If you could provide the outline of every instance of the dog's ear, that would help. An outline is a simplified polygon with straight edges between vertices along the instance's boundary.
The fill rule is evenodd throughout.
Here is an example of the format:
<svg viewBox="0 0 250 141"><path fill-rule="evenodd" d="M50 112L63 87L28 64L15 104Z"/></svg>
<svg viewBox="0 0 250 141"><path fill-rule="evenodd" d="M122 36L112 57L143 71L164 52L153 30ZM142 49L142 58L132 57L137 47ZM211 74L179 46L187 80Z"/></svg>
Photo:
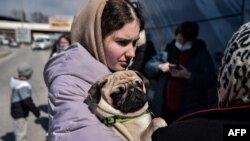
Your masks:
<svg viewBox="0 0 250 141"><path fill-rule="evenodd" d="M149 80L139 72L138 71L134 71L142 80L144 84L146 89L148 89L149 85Z"/></svg>
<svg viewBox="0 0 250 141"><path fill-rule="evenodd" d="M89 97L92 102L97 104L97 102L98 104L101 98L101 90L104 85L105 85L108 80L106 79L102 79L104 80L98 81L92 85L92 86L88 92L89 93Z"/></svg>

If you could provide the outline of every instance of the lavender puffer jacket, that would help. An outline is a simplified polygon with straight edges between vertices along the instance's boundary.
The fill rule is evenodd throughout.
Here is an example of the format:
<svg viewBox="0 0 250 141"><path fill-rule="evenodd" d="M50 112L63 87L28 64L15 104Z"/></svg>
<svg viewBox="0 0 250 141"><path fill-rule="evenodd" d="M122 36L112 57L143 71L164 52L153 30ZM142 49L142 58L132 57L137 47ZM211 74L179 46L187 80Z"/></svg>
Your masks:
<svg viewBox="0 0 250 141"><path fill-rule="evenodd" d="M89 111L88 106L84 102L85 96L84 96L94 82L110 72L107 67L98 61L93 58L79 43L76 43L71 46L65 51L50 59L46 65L44 71L44 79L49 91L49 100L48 104L49 116L49 141L98 141L102 140L111 141L121 140L111 129L107 127L98 120L96 116Z"/></svg>

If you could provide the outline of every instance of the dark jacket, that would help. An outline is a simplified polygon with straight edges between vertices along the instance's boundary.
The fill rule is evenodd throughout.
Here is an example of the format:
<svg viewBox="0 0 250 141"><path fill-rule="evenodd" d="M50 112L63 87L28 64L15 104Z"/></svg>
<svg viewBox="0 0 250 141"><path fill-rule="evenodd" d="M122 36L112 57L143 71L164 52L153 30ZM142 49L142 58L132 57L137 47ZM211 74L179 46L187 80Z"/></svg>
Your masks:
<svg viewBox="0 0 250 141"><path fill-rule="evenodd" d="M207 94L206 96L206 91L212 86L216 83L216 76L214 66L210 55L206 48L205 42L201 40L197 40L193 42L192 48L193 52L185 66L187 70L191 72L192 76L188 80L184 79L181 83L181 107L179 112L178 110L179 116L183 115L207 108L206 100ZM178 50L175 46L175 39L171 43L167 44L165 48L164 48L146 64L145 69L146 73L151 77L158 77L158 82L153 101L149 102L151 111L157 116L163 116L164 112L166 112L165 103L165 90L168 78L171 77L168 73L163 73L158 70L158 64L167 62L174 63L176 58L174 51Z"/></svg>
<svg viewBox="0 0 250 141"><path fill-rule="evenodd" d="M148 78L150 78L146 75L145 70L144 68L146 64L152 57L152 56L156 55L156 51L154 45L152 41L148 40L145 44L141 46L136 49L136 53L132 66L128 69L135 70L136 70L140 72L145 76Z"/></svg>
<svg viewBox="0 0 250 141"><path fill-rule="evenodd" d="M183 117L174 123L166 127L161 128L155 131L152 137L153 141L224 141L235 140L242 141L249 140L250 136L250 133L248 133L250 130L250 105L246 106L232 108L216 109L205 110L190 114ZM247 129L247 132L244 137L228 136L230 129L243 129Z"/></svg>
<svg viewBox="0 0 250 141"><path fill-rule="evenodd" d="M11 86L12 91L11 102L11 116L15 119L28 117L30 110L37 118L40 116L40 112L33 102L33 101L31 97L31 88L30 84L26 81L20 80L14 79L16 78L11 78L10 84Z"/></svg>

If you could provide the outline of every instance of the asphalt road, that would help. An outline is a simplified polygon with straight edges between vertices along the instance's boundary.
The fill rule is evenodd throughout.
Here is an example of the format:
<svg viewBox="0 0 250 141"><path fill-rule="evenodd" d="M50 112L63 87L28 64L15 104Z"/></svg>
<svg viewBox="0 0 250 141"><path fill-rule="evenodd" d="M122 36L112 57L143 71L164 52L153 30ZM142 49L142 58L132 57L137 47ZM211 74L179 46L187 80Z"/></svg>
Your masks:
<svg viewBox="0 0 250 141"><path fill-rule="evenodd" d="M32 78L30 80L32 87L32 91L33 95L32 95L34 102L41 110L41 117L37 120L34 115L30 112L28 119L28 126L27 141L45 141L47 126L48 128L48 116L47 112L48 94L47 89L44 83L43 78L43 74L42 76L44 66L48 59L49 58L50 50L40 51L32 51L29 46L23 46L20 48L15 48L9 49L12 53L7 56L0 58L0 141L14 141L13 126L13 121L10 115L10 101L11 91L9 85L9 81L11 76L16 76L16 69L18 65L23 62L28 63L33 67L34 71Z"/></svg>

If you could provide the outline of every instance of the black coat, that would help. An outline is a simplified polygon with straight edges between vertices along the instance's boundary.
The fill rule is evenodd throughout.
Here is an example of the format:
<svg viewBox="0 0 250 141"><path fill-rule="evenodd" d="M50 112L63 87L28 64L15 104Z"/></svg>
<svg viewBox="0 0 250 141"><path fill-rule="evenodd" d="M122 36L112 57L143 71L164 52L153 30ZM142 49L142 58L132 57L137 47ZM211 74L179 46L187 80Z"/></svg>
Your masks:
<svg viewBox="0 0 250 141"><path fill-rule="evenodd" d="M40 110L36 107L31 98L30 96L29 98L27 98L21 101L17 102L11 104L11 114L14 119L23 118L24 118L28 117L29 113L30 110L37 118L40 116Z"/></svg>
<svg viewBox="0 0 250 141"><path fill-rule="evenodd" d="M154 133L152 137L153 141L225 141L234 140L241 141L250 140L250 105L248 106L237 107L233 108L215 109L200 111L183 117L174 123L166 127L158 129ZM233 136L228 137L229 129L241 129L246 127L247 133L243 137L237 136L239 137Z"/></svg>
<svg viewBox="0 0 250 141"><path fill-rule="evenodd" d="M40 115L40 111L38 107L37 108L33 101L31 95L31 89L27 87L22 87L20 88L12 89L12 97L16 97L17 98L12 98L11 103L11 115L14 119L23 118L24 118L28 117L30 111L38 118ZM14 100L14 99L18 99L19 100Z"/></svg>

